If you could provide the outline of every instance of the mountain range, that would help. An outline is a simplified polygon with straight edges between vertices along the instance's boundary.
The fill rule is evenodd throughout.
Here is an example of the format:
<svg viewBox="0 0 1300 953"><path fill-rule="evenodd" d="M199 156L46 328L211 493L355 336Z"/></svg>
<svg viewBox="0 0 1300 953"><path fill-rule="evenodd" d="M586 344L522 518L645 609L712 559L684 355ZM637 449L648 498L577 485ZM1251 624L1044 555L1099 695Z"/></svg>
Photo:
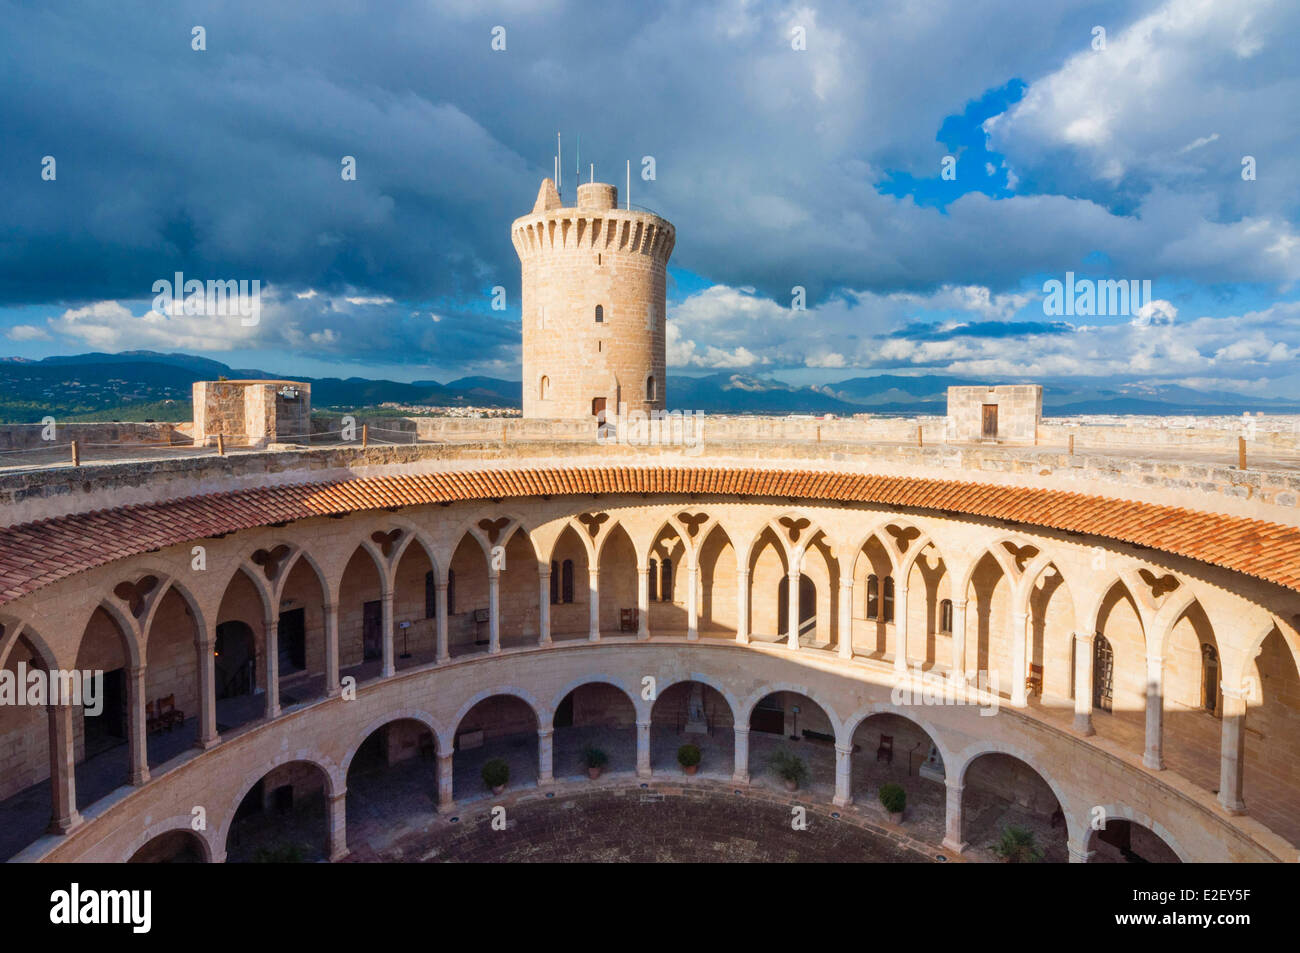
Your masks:
<svg viewBox="0 0 1300 953"><path fill-rule="evenodd" d="M46 414L97 415L120 412L120 419L139 419L142 408L160 419L189 419L190 385L196 380L289 378L311 383L313 405L320 409L357 409L385 404L518 408L521 398L521 383L476 375L448 381L420 380L409 383L361 378L310 378L231 366L191 354L130 351L115 354L95 353L41 359L0 358L0 420L23 423ZM941 375L856 377L821 385L792 385L774 378L735 373L720 373L702 376L668 376L669 407L713 414L877 414L888 415L945 414L948 386L1024 382L982 380ZM1069 379L1036 381L1044 385L1044 415L1115 414L1213 415L1249 412L1300 413L1300 401L1194 389L1174 384Z"/></svg>

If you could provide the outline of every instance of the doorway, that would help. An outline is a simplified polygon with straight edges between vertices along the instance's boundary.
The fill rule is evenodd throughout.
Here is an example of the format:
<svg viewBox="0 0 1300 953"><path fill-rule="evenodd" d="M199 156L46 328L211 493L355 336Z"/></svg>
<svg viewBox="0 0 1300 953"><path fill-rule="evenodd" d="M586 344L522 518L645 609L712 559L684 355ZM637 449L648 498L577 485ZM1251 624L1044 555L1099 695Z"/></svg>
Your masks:
<svg viewBox="0 0 1300 953"><path fill-rule="evenodd" d="M1104 636L1097 634L1094 643L1094 670L1093 703L1095 708L1107 712L1112 712L1113 672L1113 651L1109 642Z"/></svg>
<svg viewBox="0 0 1300 953"><path fill-rule="evenodd" d="M801 573L799 583L799 635L802 637L816 631L816 585L809 576ZM778 635L786 635L788 631L789 587L789 576L783 576L778 586Z"/></svg>
<svg viewBox="0 0 1300 953"><path fill-rule="evenodd" d="M998 433L998 404L984 404L982 407L982 436L985 438L996 438Z"/></svg>
<svg viewBox="0 0 1300 953"><path fill-rule="evenodd" d="M255 644L253 631L248 625L240 621L229 621L217 625L215 652L215 696L217 700L253 694L256 678L255 665Z"/></svg>
<svg viewBox="0 0 1300 953"><path fill-rule="evenodd" d="M126 689L125 670L121 668L104 672L102 708L99 716L84 716L84 742L86 758L117 746L125 740L127 732L125 694Z"/></svg>
<svg viewBox="0 0 1300 953"><path fill-rule="evenodd" d="M281 613L277 631L278 643L278 656L281 675L303 671L306 667L305 636L305 609L300 608Z"/></svg>
<svg viewBox="0 0 1300 953"><path fill-rule="evenodd" d="M380 658L383 650L382 641L382 604L379 600L364 602L363 611L363 659L368 660Z"/></svg>

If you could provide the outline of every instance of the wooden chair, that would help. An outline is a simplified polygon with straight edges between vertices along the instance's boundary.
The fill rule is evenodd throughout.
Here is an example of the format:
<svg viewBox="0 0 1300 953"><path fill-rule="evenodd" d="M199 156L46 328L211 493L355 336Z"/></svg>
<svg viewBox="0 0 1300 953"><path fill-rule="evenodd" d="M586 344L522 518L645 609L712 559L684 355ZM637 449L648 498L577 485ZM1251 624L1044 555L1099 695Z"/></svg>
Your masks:
<svg viewBox="0 0 1300 953"><path fill-rule="evenodd" d="M175 699L173 693L159 700L158 705L158 719L164 728L169 730L182 724L184 720L184 713L175 707Z"/></svg>
<svg viewBox="0 0 1300 953"><path fill-rule="evenodd" d="M893 736L882 734L876 754L876 762L885 761L892 764L893 756Z"/></svg>
<svg viewBox="0 0 1300 953"><path fill-rule="evenodd" d="M157 716L156 705L155 701L148 701L146 705L146 731L151 734L159 732L162 728L161 722Z"/></svg>
<svg viewBox="0 0 1300 953"><path fill-rule="evenodd" d="M1042 696L1043 676L1044 671L1043 666L1031 663L1029 667L1030 673L1026 680L1026 694Z"/></svg>

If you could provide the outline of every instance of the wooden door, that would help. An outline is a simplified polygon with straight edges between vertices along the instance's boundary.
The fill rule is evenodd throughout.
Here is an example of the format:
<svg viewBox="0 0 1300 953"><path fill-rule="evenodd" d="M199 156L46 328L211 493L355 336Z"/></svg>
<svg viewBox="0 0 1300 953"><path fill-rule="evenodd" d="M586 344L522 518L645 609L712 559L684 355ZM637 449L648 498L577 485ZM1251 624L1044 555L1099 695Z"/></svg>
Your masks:
<svg viewBox="0 0 1300 953"><path fill-rule="evenodd" d="M998 404L986 404L982 406L982 436L986 438L996 438L998 431Z"/></svg>

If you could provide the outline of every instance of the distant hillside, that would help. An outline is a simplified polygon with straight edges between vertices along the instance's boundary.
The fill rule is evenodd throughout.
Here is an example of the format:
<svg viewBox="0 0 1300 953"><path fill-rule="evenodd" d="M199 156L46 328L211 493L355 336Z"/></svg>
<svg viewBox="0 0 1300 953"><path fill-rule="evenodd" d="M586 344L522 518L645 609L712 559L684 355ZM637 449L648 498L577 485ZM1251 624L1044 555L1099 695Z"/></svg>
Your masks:
<svg viewBox="0 0 1300 953"><path fill-rule="evenodd" d="M313 405L320 409L354 409L389 404L514 408L521 404L521 383L482 376L466 376L444 384L431 379L408 383L360 378L314 378L233 367L201 356L136 351L117 354L96 353L31 360L0 357L0 422L35 422L47 414L67 418L91 415L121 419L191 419L191 383L225 377L232 379L296 379L311 383ZM892 415L945 414L948 386L1016 382L979 380L941 375L855 377L824 385L792 385L774 378L735 373L668 377L669 408L716 414L832 414L843 416L864 413ZM1044 412L1048 417L1086 414L1233 415L1245 412L1300 413L1300 401L1256 397L1228 392L1200 391L1178 385L1088 380L1044 380Z"/></svg>
<svg viewBox="0 0 1300 953"><path fill-rule="evenodd" d="M390 402L450 406L519 407L520 383L481 377L464 379L467 386L444 386L433 380L410 384L384 380L319 378L271 373L258 369L232 368L224 363L190 355L137 351L118 354L98 353L53 357L38 361L0 359L0 422L23 423L39 421L43 416L141 419L141 413L162 414L155 419L191 420L191 385L198 380L233 379L296 379L312 384L313 407L347 409Z"/></svg>

